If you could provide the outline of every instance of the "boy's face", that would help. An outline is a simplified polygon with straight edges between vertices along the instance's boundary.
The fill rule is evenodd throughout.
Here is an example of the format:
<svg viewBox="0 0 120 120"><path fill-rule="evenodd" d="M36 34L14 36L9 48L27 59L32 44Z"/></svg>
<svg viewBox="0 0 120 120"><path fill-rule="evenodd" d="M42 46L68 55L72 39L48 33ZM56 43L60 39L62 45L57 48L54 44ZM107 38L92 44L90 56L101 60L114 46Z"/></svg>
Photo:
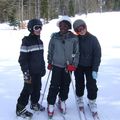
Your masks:
<svg viewBox="0 0 120 120"><path fill-rule="evenodd" d="M39 36L41 32L42 28L40 25L37 25L33 26L33 32L34 34Z"/></svg>
<svg viewBox="0 0 120 120"><path fill-rule="evenodd" d="M65 22L60 22L59 25L60 32L64 34L65 33L68 31L69 27Z"/></svg>
<svg viewBox="0 0 120 120"><path fill-rule="evenodd" d="M77 27L76 32L77 34L81 35L85 35L87 31L87 29L85 25L79 25L81 26Z"/></svg>

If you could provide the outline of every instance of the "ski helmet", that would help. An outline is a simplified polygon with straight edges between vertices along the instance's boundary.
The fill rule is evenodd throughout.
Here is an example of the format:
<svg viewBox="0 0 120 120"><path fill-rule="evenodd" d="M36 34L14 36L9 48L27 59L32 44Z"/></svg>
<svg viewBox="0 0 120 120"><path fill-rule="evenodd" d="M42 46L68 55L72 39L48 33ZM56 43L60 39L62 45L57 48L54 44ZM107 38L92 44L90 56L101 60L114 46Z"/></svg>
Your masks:
<svg viewBox="0 0 120 120"><path fill-rule="evenodd" d="M38 19L33 19L29 20L27 27L30 32L34 31L33 30L33 26L38 25L40 25L42 28L42 22Z"/></svg>

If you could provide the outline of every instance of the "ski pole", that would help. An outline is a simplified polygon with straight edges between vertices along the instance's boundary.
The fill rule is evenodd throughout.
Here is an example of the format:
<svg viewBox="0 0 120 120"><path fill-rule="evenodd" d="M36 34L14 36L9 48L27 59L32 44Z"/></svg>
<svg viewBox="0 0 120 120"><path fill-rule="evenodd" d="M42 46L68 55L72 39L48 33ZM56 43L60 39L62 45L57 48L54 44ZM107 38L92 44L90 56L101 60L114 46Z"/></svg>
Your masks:
<svg viewBox="0 0 120 120"><path fill-rule="evenodd" d="M79 117L80 120L82 120L81 115L79 109L79 107L77 103L77 97L75 91L74 84L72 78L72 73L69 72L70 77L72 84L72 86L75 98L76 105Z"/></svg>
<svg viewBox="0 0 120 120"><path fill-rule="evenodd" d="M69 70L68 72L70 77L71 83L72 81L72 86L75 98L76 105L79 117L80 120L82 120L80 113L78 104L77 103L77 97L75 91L74 85L72 77L72 74ZM67 65L69 65L69 61L67 61Z"/></svg>
<svg viewBox="0 0 120 120"><path fill-rule="evenodd" d="M51 71L50 69L49 72L45 86L42 97L41 102L40 102L42 106L42 104L45 94L46 90L49 79Z"/></svg>

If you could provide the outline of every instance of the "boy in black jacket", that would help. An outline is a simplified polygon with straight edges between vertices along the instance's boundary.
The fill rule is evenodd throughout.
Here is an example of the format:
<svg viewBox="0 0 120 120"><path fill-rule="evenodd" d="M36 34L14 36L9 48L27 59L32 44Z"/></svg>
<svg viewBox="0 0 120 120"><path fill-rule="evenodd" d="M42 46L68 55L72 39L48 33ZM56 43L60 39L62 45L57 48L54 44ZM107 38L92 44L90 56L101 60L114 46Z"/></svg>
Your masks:
<svg viewBox="0 0 120 120"><path fill-rule="evenodd" d="M97 75L101 60L101 47L97 38L93 35L87 31L87 26L85 22L83 20L79 19L73 23L73 26L75 32L76 32L79 39L79 49L80 53L79 58L79 63L77 68L75 72L76 91L77 99L78 103L80 108L83 108L83 98L85 86L85 82L86 84L87 92L88 92L87 96L89 100L89 105L91 109L91 111L96 113L97 111L97 106L96 102L97 96L97 92L98 90L96 82L97 78ZM86 83L85 81L86 79Z"/></svg>
<svg viewBox="0 0 120 120"><path fill-rule="evenodd" d="M36 19L33 19L28 22L28 29L30 32L29 36L27 36L22 39L22 43L20 51L19 61L24 78L24 86L21 93L19 99L18 97L16 108L16 112L17 116L28 117L32 117L33 114L25 109L26 105L28 104L29 98L30 96L31 103L30 107L32 110L39 111L43 111L46 109L38 103L40 97L41 83L41 77L43 77L44 76L46 71L45 68L45 64L44 57L43 53L44 53L43 47L43 43L40 39L40 34L42 27L42 23L40 20Z"/></svg>

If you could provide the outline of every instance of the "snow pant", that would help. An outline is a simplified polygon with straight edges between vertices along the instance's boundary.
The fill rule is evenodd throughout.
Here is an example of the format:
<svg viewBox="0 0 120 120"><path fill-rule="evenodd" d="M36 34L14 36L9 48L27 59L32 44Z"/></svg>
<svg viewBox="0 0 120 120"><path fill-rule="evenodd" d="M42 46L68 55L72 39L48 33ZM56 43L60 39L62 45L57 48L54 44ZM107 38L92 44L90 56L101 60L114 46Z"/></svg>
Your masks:
<svg viewBox="0 0 120 120"><path fill-rule="evenodd" d="M38 74L32 74L31 77L31 83L25 83L24 81L24 85L19 98L18 97L17 105L18 105L25 107L28 103L30 97L31 103L35 104L38 103L40 97L41 83L41 76Z"/></svg>
<svg viewBox="0 0 120 120"><path fill-rule="evenodd" d="M92 69L93 68L89 67L78 66L78 67L75 72L74 74L75 76L75 80L76 94L79 98L80 97L84 95L85 83L86 83L87 93L87 95L88 99L93 100L97 98L97 93L98 89L97 86L96 81L97 80L93 79L92 74ZM86 82L85 81L86 79Z"/></svg>
<svg viewBox="0 0 120 120"><path fill-rule="evenodd" d="M63 101L67 100L68 96L70 83L71 81L70 77L69 72L66 72L65 68L61 68L56 66L53 66L52 73L51 81L49 90L47 99L48 103L49 104L54 105L56 101L57 96L57 94L62 101Z"/></svg>

